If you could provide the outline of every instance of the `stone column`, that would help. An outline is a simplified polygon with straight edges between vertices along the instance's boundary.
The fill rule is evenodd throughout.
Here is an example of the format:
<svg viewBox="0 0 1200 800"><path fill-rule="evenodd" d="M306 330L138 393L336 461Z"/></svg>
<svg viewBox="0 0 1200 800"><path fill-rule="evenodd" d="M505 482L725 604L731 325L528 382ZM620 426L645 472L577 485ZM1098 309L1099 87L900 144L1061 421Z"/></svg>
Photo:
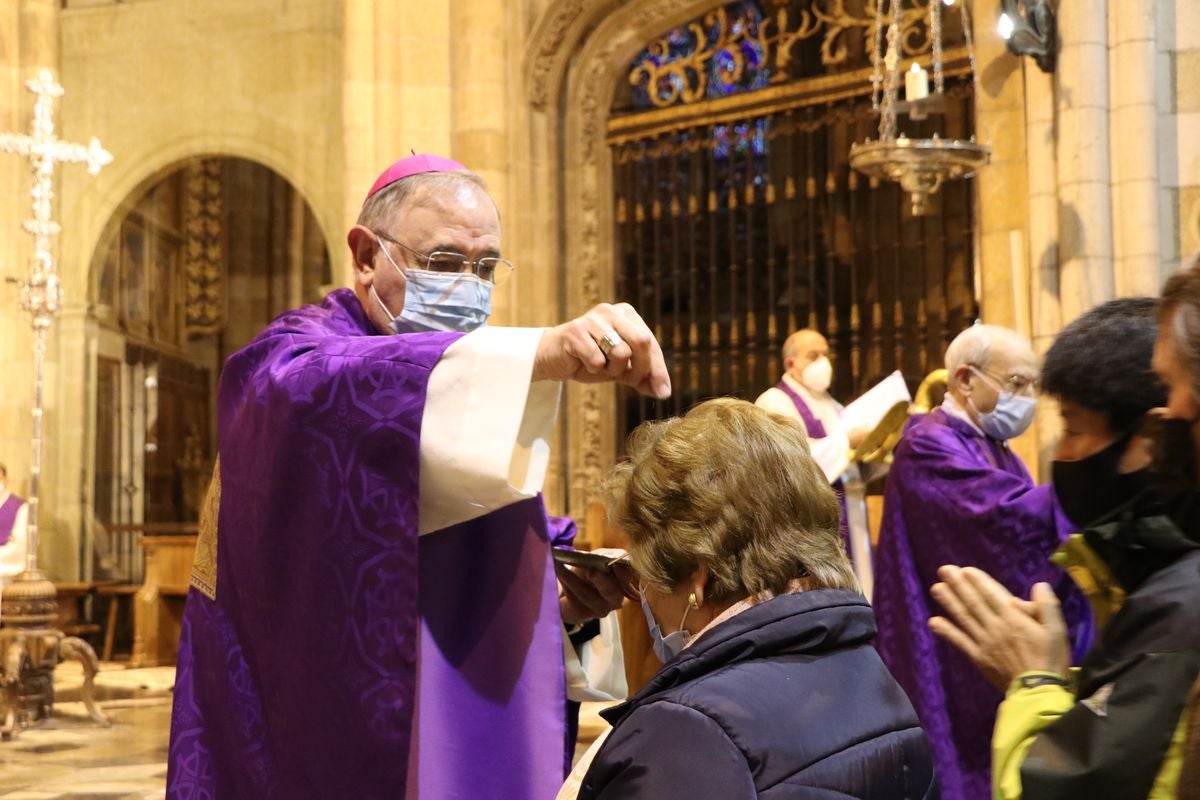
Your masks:
<svg viewBox="0 0 1200 800"><path fill-rule="evenodd" d="M1059 257L1061 286L1062 320L1066 324L1094 305L1114 297L1112 225L1109 148L1108 27L1106 10L1101 3L1060 3L1058 13L1061 48L1056 74L1056 103L1058 114Z"/></svg>
<svg viewBox="0 0 1200 800"><path fill-rule="evenodd" d="M1169 245L1164 245L1164 274L1191 263L1200 252L1200 4L1189 0L1163 0L1157 4L1160 12L1160 39L1163 46L1160 54L1167 80L1164 88L1166 114L1160 120L1164 137L1164 151L1161 163L1164 189L1162 194L1165 220L1177 221L1177 229L1169 232Z"/></svg>
<svg viewBox="0 0 1200 800"><path fill-rule="evenodd" d="M1108 0L1111 41L1109 53L1112 195L1114 252L1114 288L1116 296L1155 295L1159 288L1160 243L1158 195L1159 187L1158 156L1159 144L1156 95L1156 46L1155 11L1153 3L1133 3Z"/></svg>
<svg viewBox="0 0 1200 800"><path fill-rule="evenodd" d="M505 37L506 17L504 0L453 0L450 9L451 140L453 157L484 177L504 219L512 205L508 200L508 137L506 113L510 99L508 95L508 50ZM515 280L495 290L493 301L493 324L520 324L515 314ZM535 279L533 275L525 274L526 265L522 267L521 280Z"/></svg>
<svg viewBox="0 0 1200 800"><path fill-rule="evenodd" d="M335 279L350 280L350 265L340 237L357 217L367 190L381 171L393 161L413 151L450 154L450 29L448 4L408 0L385 4L369 0L344 0L344 77L343 116L345 183L343 230L331 232L334 263L343 266L340 275L335 271Z"/></svg>
<svg viewBox="0 0 1200 800"><path fill-rule="evenodd" d="M29 390L32 373L32 336L29 316L19 308L19 288L6 279L25 279L28 267L29 237L20 230L20 223L30 215L28 161L3 153L0 157L0 364L4 365L6 390L0 393L0 459L8 468L10 486L22 495L28 490L31 425L29 406L32 395ZM30 103L23 82L24 73L20 56L20 7L15 4L3 4L0 14L0 130L27 133Z"/></svg>
<svg viewBox="0 0 1200 800"><path fill-rule="evenodd" d="M974 4L973 27L978 68L976 99L976 138L992 147L991 161L976 176L979 201L977 223L979 250L977 261L982 321L1012 328L1030 336L1030 262L1027 248L1028 232L1025 89L1021 61L1008 52L996 29L997 5L994 1ZM1013 450L1036 472L1037 457L1036 428L1012 442Z"/></svg>
<svg viewBox="0 0 1200 800"><path fill-rule="evenodd" d="M1031 59L1023 59L1025 95L1028 197L1028 256L1031 267L1029 292L1031 313L1031 338L1036 352L1044 355L1062 325L1059 292L1058 235L1058 203L1056 174L1054 85L1052 76L1041 71ZM1036 428L1038 465L1048 465L1062 428L1052 400L1040 402Z"/></svg>
<svg viewBox="0 0 1200 800"><path fill-rule="evenodd" d="M49 68L55 71L57 77L60 62L59 55L59 0L19 0L19 51L23 80L32 77L40 68Z"/></svg>
<svg viewBox="0 0 1200 800"><path fill-rule="evenodd" d="M996 3L976 3L973 24L979 83L975 97L977 138L992 148L990 164L979 171L976 179L979 201L978 224L980 251L978 257L981 315L984 322L1012 327L1026 326L1022 332L1028 334L1028 315L1021 312L1028 307L1028 263L1025 250L1027 215L1025 200L1027 193L1024 87L1020 61L1009 53L996 30Z"/></svg>

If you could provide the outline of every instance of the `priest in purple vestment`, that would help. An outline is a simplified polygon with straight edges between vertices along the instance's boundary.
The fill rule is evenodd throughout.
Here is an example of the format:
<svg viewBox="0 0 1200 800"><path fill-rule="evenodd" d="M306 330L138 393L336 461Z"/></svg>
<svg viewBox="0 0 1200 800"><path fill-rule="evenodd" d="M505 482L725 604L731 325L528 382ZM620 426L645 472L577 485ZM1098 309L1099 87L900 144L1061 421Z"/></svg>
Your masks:
<svg viewBox="0 0 1200 800"><path fill-rule="evenodd" d="M883 517L875 561L874 606L880 631L875 646L911 699L932 745L944 799L977 800L991 796L990 741L1001 692L986 681L960 652L933 636L927 624L930 617L943 612L929 596L940 566L948 562L983 568L1016 595L1027 596L1033 584L1047 581L1061 598L1077 658L1090 644L1092 620L1085 599L1063 571L1049 563L1050 556L1073 530L1057 504L1050 486L1038 486L1006 441L1026 431L1034 416L1037 360L1027 340L1009 329L978 324L959 335L945 353L950 383L943 404L908 429L896 449L886 485Z"/></svg>
<svg viewBox="0 0 1200 800"><path fill-rule="evenodd" d="M205 505L181 640L172 722L167 794L171 798L552 798L568 764L563 626L621 604L620 586L602 576L589 576L594 595L560 594L549 547L569 541L569 526L551 525L540 496L561 380L619 381L660 399L671 393L659 344L632 307L604 305L553 329L487 328L492 287L514 269L501 255L498 210L477 176L450 160L422 154L396 162L373 186L349 238L356 284L278 318L224 366L218 391L218 462Z"/></svg>
<svg viewBox="0 0 1200 800"><path fill-rule="evenodd" d="M25 569L28 504L23 498L10 491L6 466L0 463L0 588L10 582Z"/></svg>

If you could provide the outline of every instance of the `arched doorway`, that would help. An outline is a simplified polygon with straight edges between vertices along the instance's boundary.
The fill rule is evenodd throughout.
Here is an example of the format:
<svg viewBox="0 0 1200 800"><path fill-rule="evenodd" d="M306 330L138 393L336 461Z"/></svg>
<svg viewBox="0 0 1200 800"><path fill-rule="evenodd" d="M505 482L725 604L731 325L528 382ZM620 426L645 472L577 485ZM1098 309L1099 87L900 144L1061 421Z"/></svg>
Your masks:
<svg viewBox="0 0 1200 800"><path fill-rule="evenodd" d="M272 170L246 159L214 156L188 159L151 178L129 195L110 219L90 263L89 314L95 322L95 360L94 474L91 504L91 576L138 582L142 563L134 536L108 531L146 524L194 522L215 454L214 392L221 365L268 321L286 309L318 299L331 279L330 252L311 208L291 184Z"/></svg>
<svg viewBox="0 0 1200 800"><path fill-rule="evenodd" d="M675 396L661 404L626 394L617 441L644 420L681 413L702 399L729 394L751 400L780 379L782 342L799 327L819 329L830 341L835 396L849 400L894 370L902 371L914 389L940 359L950 339L978 316L973 277L973 196L969 182L950 182L934 197L926 215L915 216L898 184L872 182L848 166L851 144L878 136L879 115L872 108L871 53L874 19L867 4L845 4L840 15L810 12L809 0L735 0L660 34L630 61L612 103L606 134L612 157L618 299L633 302L656 332L672 372ZM974 132L973 92L959 14L943 19L948 75L944 100L926 117L900 120L903 134L968 139ZM927 14L915 12L904 24L904 59L927 59L931 38Z"/></svg>
<svg viewBox="0 0 1200 800"><path fill-rule="evenodd" d="M626 397L606 386L568 386L561 461L567 514L585 516L626 432L636 421L673 412L714 393L756 394L779 366L778 343L794 322L838 329L836 390L848 399L880 372L898 368L916 378L939 346L975 315L976 217L980 199L972 182L945 188L938 202L947 227L907 219L894 187L873 187L860 176L851 177L844 159L851 143L873 131L868 43L874 30L874 5L863 0L763 0L731 3L727 0L622 0L593 4L551 0L530 35L525 75L531 141L539 155L530 174L562 176L549 186L536 210L545 230L562 234L533 244L536 256L572 267L553 280L567 315L620 295L648 314L663 343L670 345L676 396L668 406ZM968 135L975 127L976 99L954 14L946 16L946 90L954 92L952 114L907 134ZM645 55L668 85L680 87L674 107L639 107L630 80ZM927 5L905 19L904 58L929 60ZM702 247L717 255L718 274L692 303L688 274L701 268ZM679 239L686 243L695 231L716 235L716 247L687 245L675 265L669 254L676 218L670 197L677 198ZM734 50L746 57L757 48L773 72L756 84L753 70L729 69ZM709 96L692 82L697 72L716 80L725 72L726 95ZM815 155L841 152L831 192L826 167L807 157L810 142ZM907 264L904 260L930 243L943 250L938 262ZM777 246L792 237L800 244L790 284L785 274L789 255ZM708 310L695 327L676 312L702 309L707 298ZM914 334L925 341L919 349L896 346ZM747 299L752 287L757 305L751 329ZM771 22L747 27L743 11ZM770 213L767 186L754 179L773 174ZM753 286L747 279L751 245L756 269ZM753 205L745 204L746 175L753 188ZM644 280L649 265L660 271L657 280ZM676 272L686 294L675 297ZM881 256L875 281L873 250ZM744 255L735 264L730 243ZM750 207L757 222L746 227ZM774 296L767 279L775 272ZM778 209L791 205L794 218Z"/></svg>

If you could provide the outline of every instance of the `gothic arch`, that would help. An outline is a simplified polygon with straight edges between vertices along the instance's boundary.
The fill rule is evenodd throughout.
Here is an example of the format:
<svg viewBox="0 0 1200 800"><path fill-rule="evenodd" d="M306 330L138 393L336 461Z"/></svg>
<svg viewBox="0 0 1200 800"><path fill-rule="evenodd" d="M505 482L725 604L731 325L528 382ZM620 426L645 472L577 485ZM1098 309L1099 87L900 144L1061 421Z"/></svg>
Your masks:
<svg viewBox="0 0 1200 800"><path fill-rule="evenodd" d="M79 235L63 242L63 263L80 265L77 270L64 270L63 278L69 304L86 302L92 257L110 220L128 198L171 172L188 159L196 157L221 157L240 158L260 164L276 173L294 187L313 212L336 265L335 237L329 235L339 228L340 200L336 187L325 187L304 163L288 157L287 152L269 143L275 139L240 136L236 134L204 134L170 139L141 153L121 154L100 175L94 186L84 184L78 200L70 203L72 208L64 209L64 219L70 214L81 220Z"/></svg>
<svg viewBox="0 0 1200 800"><path fill-rule="evenodd" d="M676 25L724 4L719 0L632 0L589 3L579 0L555 0L539 18L527 43L526 52L530 54L524 72L529 107L534 175L546 175L546 191L539 194L537 209L541 231L554 231L557 237L541 237L533 250L538 262L579 265L565 271L557 288L562 301L561 316L571 316L612 297L615 292L611 154L605 141L606 123L618 83L625 78L627 64L649 40ZM584 386L573 384L568 387L562 468L565 473L567 512L582 520L601 480L615 459L616 391L610 386Z"/></svg>

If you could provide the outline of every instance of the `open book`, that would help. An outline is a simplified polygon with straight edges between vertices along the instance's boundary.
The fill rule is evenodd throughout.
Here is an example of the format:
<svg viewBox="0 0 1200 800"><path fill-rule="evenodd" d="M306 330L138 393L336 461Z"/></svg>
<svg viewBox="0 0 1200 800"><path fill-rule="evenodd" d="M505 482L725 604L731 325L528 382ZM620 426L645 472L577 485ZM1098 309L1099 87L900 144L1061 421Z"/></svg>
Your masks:
<svg viewBox="0 0 1200 800"><path fill-rule="evenodd" d="M846 430L857 428L867 429L871 432L864 437L851 457L852 461L871 462L881 460L887 456L898 441L908 417L911 397L899 371L893 373L852 403L844 410L842 420Z"/></svg>

